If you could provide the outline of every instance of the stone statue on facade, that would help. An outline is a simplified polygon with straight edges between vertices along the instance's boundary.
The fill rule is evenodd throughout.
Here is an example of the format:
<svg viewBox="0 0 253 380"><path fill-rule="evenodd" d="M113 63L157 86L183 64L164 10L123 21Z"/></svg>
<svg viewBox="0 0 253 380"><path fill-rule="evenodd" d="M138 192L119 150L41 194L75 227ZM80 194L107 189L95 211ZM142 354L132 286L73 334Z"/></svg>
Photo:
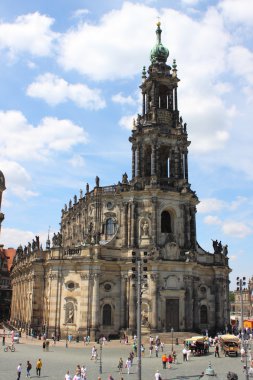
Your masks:
<svg viewBox="0 0 253 380"><path fill-rule="evenodd" d="M83 191L84 190L80 189L80 199L84 198L83 197Z"/></svg>
<svg viewBox="0 0 253 380"><path fill-rule="evenodd" d="M62 234L59 232L58 234L54 233L52 240L52 243L53 247L57 247L62 246Z"/></svg>
<svg viewBox="0 0 253 380"><path fill-rule="evenodd" d="M72 208L72 200L69 200L69 209Z"/></svg>
<svg viewBox="0 0 253 380"><path fill-rule="evenodd" d="M89 185L90 184L86 183L86 193L89 193Z"/></svg>
<svg viewBox="0 0 253 380"><path fill-rule="evenodd" d="M73 323L74 321L74 307L72 303L71 303L67 305L66 310L66 318L65 322L68 323Z"/></svg>
<svg viewBox="0 0 253 380"><path fill-rule="evenodd" d="M96 175L95 180L96 187L99 187L100 181L99 177L97 176Z"/></svg>
<svg viewBox="0 0 253 380"><path fill-rule="evenodd" d="M127 173L124 173L122 176L122 184L128 184L128 177Z"/></svg>
<svg viewBox="0 0 253 380"><path fill-rule="evenodd" d="M30 242L28 242L27 248L28 254L31 254L32 246Z"/></svg>
<svg viewBox="0 0 253 380"><path fill-rule="evenodd" d="M77 202L77 197L78 196L74 195L74 204L78 203Z"/></svg>
<svg viewBox="0 0 253 380"><path fill-rule="evenodd" d="M141 228L142 230L142 237L149 237L149 225L146 219L142 224Z"/></svg>

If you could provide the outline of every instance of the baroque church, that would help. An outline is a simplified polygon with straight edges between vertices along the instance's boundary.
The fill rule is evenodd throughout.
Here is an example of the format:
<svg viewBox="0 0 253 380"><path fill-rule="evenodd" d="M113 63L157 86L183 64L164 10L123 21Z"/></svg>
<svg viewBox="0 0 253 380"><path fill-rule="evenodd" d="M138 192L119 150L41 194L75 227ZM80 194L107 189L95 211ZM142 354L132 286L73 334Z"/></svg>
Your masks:
<svg viewBox="0 0 253 380"><path fill-rule="evenodd" d="M91 339L97 338L101 335L118 335L123 332L128 334L135 333L137 320L136 311L137 289L134 260L140 261L143 281L141 312L142 331L149 333L163 331L176 331L221 330L229 321L229 267L226 247L215 245L214 252L207 252L198 245L196 230L196 207L199 201L188 180L188 141L187 127L179 113L177 92L178 82L176 60L171 66L166 62L170 52L161 42L161 29L158 21L156 32L156 42L150 54L150 64L147 70L143 68L140 88L142 95L142 112L133 123L130 141L132 152L132 167L131 180L125 172L117 185L101 186L100 179L96 176L94 189L87 184L85 192L80 189L80 195L74 197L62 211L60 232L47 241L47 247L43 251L38 238L26 247L18 247L11 274L13 291L11 314L11 322L18 327L64 336L69 335L90 335Z"/></svg>

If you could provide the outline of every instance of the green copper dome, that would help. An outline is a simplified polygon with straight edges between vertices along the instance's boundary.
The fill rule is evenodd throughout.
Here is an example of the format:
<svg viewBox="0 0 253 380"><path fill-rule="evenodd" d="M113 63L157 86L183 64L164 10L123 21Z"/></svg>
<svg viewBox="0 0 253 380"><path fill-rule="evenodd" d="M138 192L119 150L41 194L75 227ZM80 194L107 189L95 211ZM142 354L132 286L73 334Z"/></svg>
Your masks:
<svg viewBox="0 0 253 380"><path fill-rule="evenodd" d="M166 63L167 59L169 55L169 50L161 44L161 33L162 31L160 27L160 22L158 22L157 25L156 35L157 37L157 41L156 45L152 48L150 55L150 59L152 63L160 62L161 63Z"/></svg>

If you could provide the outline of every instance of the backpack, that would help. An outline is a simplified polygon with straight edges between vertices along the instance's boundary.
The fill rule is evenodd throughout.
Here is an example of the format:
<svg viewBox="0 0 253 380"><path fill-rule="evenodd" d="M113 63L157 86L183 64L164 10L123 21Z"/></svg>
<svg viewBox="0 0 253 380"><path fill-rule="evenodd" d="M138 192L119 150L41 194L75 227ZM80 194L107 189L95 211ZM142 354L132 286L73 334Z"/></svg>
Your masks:
<svg viewBox="0 0 253 380"><path fill-rule="evenodd" d="M32 366L30 362L28 365L28 369L31 370L32 368Z"/></svg>

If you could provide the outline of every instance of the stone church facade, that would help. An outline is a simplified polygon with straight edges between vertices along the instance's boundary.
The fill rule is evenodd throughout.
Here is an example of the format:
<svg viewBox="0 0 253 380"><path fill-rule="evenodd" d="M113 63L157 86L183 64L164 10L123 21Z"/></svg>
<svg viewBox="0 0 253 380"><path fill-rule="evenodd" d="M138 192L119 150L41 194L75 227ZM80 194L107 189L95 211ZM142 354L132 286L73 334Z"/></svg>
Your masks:
<svg viewBox="0 0 253 380"><path fill-rule="evenodd" d="M46 250L41 249L38 238L26 247L19 247L13 264L12 275L13 296L11 314L11 322L23 328L32 328L56 334L88 334L93 338L103 335L116 335L121 332L134 333L136 329L136 282L134 258L140 260L143 277L142 312L142 327L146 332L171 331L194 331L202 329L219 330L229 321L229 268L226 250L220 245L213 254L205 251L198 244L196 234L196 207L199 201L188 180L188 148L190 144L187 133L187 126L179 115L177 95L178 80L176 61L171 67L166 63L170 51L161 44L161 28L158 22L156 33L156 43L150 54L151 63L147 71L143 67L141 90L143 99L142 112L133 123L130 141L132 149L132 174L130 180L125 172L117 185L101 186L99 177L95 178L95 187L91 189L89 185L62 210L61 229L47 244Z"/></svg>

